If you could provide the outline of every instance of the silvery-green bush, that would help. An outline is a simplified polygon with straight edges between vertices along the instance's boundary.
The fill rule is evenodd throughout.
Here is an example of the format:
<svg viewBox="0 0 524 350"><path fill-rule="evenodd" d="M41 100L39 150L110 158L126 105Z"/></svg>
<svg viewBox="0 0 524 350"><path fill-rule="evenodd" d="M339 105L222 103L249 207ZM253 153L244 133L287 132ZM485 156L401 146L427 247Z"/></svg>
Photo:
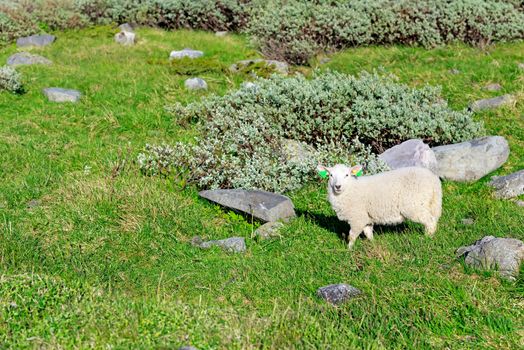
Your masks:
<svg viewBox="0 0 524 350"><path fill-rule="evenodd" d="M224 96L214 96L186 106L175 105L168 108L179 122L195 121L201 134L192 144L177 143L171 146L150 146L139 157L140 166L145 174L168 173L174 170L189 169L190 181L203 188L252 188L283 192L298 188L315 175L315 168L318 163L364 163L368 174L385 169L385 165L378 160L376 155L387 148L411 138L420 138L433 145L462 141L483 134L483 126L473 120L470 112L452 111L441 97L439 88L427 87L418 90L398 83L393 76L364 73L357 77L334 72L316 73L311 80L299 75L288 78L280 76L256 80L254 86L247 86Z"/></svg>
<svg viewBox="0 0 524 350"><path fill-rule="evenodd" d="M20 93L23 89L22 77L20 73L19 73L14 69L8 66L0 67L0 91L4 90L15 93Z"/></svg>
<svg viewBox="0 0 524 350"><path fill-rule="evenodd" d="M432 47L455 41L481 45L496 41L504 41L524 38L524 9L521 1L520 7L517 1L479 0L438 1L432 0L370 0L332 1L272 0L267 6L254 8L248 31L266 56L296 63L306 63L315 52L352 46L379 44L405 44Z"/></svg>

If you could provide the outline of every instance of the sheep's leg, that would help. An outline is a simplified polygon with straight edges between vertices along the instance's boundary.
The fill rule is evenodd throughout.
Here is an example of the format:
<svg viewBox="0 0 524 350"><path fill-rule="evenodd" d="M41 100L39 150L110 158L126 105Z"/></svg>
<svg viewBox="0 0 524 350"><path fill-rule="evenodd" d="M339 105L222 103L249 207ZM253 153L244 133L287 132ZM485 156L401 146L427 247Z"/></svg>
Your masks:
<svg viewBox="0 0 524 350"><path fill-rule="evenodd" d="M351 228L351 229L349 232L348 250L350 250L353 246L356 240L359 236L361 233L363 229L363 227L359 227L356 229Z"/></svg>
<svg viewBox="0 0 524 350"><path fill-rule="evenodd" d="M437 222L438 220L428 211L423 211L423 213L419 214L419 220L415 220L421 223L424 225L425 229L425 234L430 237L432 237L436 231L437 227Z"/></svg>
<svg viewBox="0 0 524 350"><path fill-rule="evenodd" d="M373 225L368 225L364 227L363 231L365 235L368 240L373 240Z"/></svg>

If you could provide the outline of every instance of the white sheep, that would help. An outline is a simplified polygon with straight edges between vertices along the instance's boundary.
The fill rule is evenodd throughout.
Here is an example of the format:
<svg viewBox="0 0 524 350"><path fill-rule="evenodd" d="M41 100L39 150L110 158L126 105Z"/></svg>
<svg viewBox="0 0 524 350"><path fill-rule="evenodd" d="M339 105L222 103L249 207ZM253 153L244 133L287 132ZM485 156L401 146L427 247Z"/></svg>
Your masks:
<svg viewBox="0 0 524 350"><path fill-rule="evenodd" d="M358 236L363 232L368 239L373 240L373 224L382 224L386 225L399 224L406 219L423 224L427 235L431 236L435 233L438 221L441 215L442 195L441 183L438 177L429 170L421 167L406 167L370 176L355 177L351 174L360 166L350 168L340 163L330 168L319 165L317 170L329 173L328 192L328 199L338 218L349 223L351 227L349 234L348 250L352 247Z"/></svg>

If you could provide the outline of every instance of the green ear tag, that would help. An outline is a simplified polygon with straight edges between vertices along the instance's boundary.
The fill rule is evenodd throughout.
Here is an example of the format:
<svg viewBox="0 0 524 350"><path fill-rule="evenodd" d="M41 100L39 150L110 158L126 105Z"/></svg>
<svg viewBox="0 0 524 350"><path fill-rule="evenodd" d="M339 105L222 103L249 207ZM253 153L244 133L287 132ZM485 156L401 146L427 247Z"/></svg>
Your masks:
<svg viewBox="0 0 524 350"><path fill-rule="evenodd" d="M319 175L320 177L325 179L326 177L327 179L328 173L326 170L321 170L323 171L319 171Z"/></svg>
<svg viewBox="0 0 524 350"><path fill-rule="evenodd" d="M363 167L361 166L357 166L359 167L355 167L351 172L351 175L357 177L362 176L363 172Z"/></svg>

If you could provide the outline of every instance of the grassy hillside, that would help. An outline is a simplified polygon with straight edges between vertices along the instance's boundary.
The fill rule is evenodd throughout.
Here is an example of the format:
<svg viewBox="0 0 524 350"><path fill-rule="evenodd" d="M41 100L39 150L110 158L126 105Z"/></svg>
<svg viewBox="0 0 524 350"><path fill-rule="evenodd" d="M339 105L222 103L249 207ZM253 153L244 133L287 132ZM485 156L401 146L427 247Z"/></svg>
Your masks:
<svg viewBox="0 0 524 350"><path fill-rule="evenodd" d="M516 283L508 283L491 274L471 271L453 257L455 249L487 235L524 238L524 209L511 201L495 200L486 186L489 176L474 184L445 183L443 216L435 238L424 237L421 226L413 224L379 229L374 242L361 239L349 253L339 235L350 227L338 221L326 200L325 184L320 181L290 195L300 216L284 228L281 239L259 242L250 238L257 224L198 198L196 188L183 188L169 179L142 177L134 160L145 144L190 140L197 132L190 126L178 127L164 110L164 105L178 101L185 103L213 93L224 94L249 77L227 73L227 67L238 60L256 56L242 36L215 37L212 33L140 29L138 45L128 48L115 44L111 27L99 28L61 33L53 46L31 50L54 61L52 66L25 66L17 69L25 75L27 91L25 95L0 94L0 348L174 348L188 343L202 349L297 348L347 349L352 348L485 348L516 349L524 346L524 269ZM524 43L500 44L482 51L462 45L431 50L397 47L354 48L337 54L323 68L355 73L382 67L412 86L442 85L444 95L455 109L464 108L472 100L510 92L519 96L516 105L475 115L484 122L490 134L504 135L510 143L511 157L495 174L507 174L524 168L524 72L517 64L524 61ZM325 304L314 295L319 286L346 281L364 291L364 296L337 308ZM245 255L230 255L218 249L202 251L189 244L195 234L209 240L241 235L247 239L248 251ZM77 89L85 94L79 104L54 104L47 101L40 90L52 86ZM173 66L166 64L169 51L186 47L203 50L206 56L197 65L189 61ZM187 92L182 82L193 73L207 80L208 92ZM485 92L483 86L494 81L504 86L501 92ZM0 63L18 49L11 46L0 50ZM474 218L474 225L462 225L463 218Z"/></svg>

